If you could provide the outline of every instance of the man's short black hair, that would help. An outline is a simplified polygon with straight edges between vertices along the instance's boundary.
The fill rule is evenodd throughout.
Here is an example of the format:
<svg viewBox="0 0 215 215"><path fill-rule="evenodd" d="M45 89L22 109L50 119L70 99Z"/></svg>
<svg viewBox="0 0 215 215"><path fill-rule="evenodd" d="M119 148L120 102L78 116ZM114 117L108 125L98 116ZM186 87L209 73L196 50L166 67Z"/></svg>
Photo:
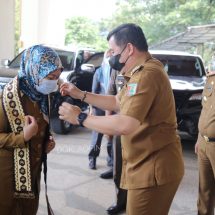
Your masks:
<svg viewBox="0 0 215 215"><path fill-rule="evenodd" d="M129 43L133 44L139 51L148 51L148 45L144 34L140 26L137 25L132 23L127 23L119 26L114 29L108 34L107 38L108 42L113 35L115 40L115 41L118 46L122 47Z"/></svg>

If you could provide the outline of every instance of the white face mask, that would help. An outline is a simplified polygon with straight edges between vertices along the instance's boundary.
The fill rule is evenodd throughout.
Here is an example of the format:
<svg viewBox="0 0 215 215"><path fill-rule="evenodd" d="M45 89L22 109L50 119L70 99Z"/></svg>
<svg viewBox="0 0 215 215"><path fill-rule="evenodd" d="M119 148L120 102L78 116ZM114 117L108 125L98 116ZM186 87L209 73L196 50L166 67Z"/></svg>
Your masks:
<svg viewBox="0 0 215 215"><path fill-rule="evenodd" d="M43 80L39 83L39 87L37 84L36 86L36 90L41 93L45 95L47 95L51 93L56 91L58 89L58 85L57 84L58 80L53 80L41 79Z"/></svg>

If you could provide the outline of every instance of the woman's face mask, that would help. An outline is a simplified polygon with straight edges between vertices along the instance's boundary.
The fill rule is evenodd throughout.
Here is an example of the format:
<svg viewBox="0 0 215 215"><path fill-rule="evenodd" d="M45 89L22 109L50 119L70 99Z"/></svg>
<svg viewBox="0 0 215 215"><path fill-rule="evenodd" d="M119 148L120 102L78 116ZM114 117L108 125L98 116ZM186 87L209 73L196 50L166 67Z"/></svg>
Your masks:
<svg viewBox="0 0 215 215"><path fill-rule="evenodd" d="M111 67L112 68L118 71L121 71L122 69L125 65L129 57L127 59L124 63L120 63L119 60L121 58L121 54L122 54L126 47L126 45L121 52L121 53L114 56L111 56L109 60L109 63Z"/></svg>
<svg viewBox="0 0 215 215"><path fill-rule="evenodd" d="M38 84L40 85L36 85L36 90L41 93L45 95L47 95L53 92L57 91L58 87L57 82L58 84L58 80L54 80L42 79L42 81Z"/></svg>

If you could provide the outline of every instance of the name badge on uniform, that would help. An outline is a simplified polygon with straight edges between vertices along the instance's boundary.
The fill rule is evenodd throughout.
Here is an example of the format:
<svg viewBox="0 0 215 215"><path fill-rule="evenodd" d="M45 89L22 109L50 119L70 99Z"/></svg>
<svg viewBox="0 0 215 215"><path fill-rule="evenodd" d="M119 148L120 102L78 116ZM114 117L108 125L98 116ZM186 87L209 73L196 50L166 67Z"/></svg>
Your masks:
<svg viewBox="0 0 215 215"><path fill-rule="evenodd" d="M127 89L128 89L127 94L129 96L135 95L136 94L137 84L138 83L129 83Z"/></svg>

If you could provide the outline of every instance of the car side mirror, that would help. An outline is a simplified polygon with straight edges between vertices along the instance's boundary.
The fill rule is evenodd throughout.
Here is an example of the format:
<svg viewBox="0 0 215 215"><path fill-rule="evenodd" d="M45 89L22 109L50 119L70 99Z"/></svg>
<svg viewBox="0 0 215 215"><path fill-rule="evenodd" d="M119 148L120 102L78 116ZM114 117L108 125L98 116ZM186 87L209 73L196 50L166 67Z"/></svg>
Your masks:
<svg viewBox="0 0 215 215"><path fill-rule="evenodd" d="M10 60L6 59L2 59L1 61L1 65L4 66L8 66L10 62Z"/></svg>
<svg viewBox="0 0 215 215"><path fill-rule="evenodd" d="M205 66L205 70L206 74L210 71L209 70L208 66Z"/></svg>
<svg viewBox="0 0 215 215"><path fill-rule="evenodd" d="M87 72L93 73L95 70L95 68L93 64L82 64L81 66L81 70Z"/></svg>

